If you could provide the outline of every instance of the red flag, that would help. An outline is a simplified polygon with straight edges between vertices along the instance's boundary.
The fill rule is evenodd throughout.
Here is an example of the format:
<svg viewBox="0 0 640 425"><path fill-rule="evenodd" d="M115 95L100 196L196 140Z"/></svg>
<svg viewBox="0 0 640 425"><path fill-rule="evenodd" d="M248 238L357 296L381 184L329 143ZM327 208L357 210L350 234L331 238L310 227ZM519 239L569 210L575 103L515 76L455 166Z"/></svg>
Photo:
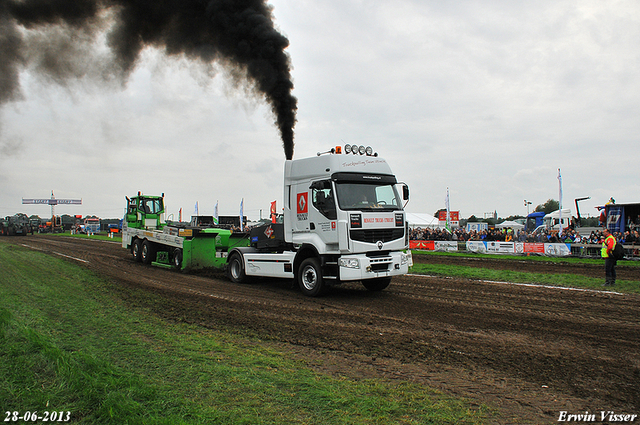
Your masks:
<svg viewBox="0 0 640 425"><path fill-rule="evenodd" d="M271 202L271 215L272 223L276 223L276 201L272 201L274 202Z"/></svg>

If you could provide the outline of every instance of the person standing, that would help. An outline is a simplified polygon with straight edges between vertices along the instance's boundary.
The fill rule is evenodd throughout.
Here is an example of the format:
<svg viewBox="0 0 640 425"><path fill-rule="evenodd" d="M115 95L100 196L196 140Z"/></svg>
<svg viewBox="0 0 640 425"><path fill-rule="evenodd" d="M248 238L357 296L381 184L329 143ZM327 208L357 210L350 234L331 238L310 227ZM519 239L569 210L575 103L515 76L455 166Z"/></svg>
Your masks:
<svg viewBox="0 0 640 425"><path fill-rule="evenodd" d="M611 286L615 285L616 275L615 267L617 262L612 253L614 249L617 242L614 236L610 233L609 229L605 227L603 231L604 239L602 243L601 255L605 260L605 284L602 286Z"/></svg>

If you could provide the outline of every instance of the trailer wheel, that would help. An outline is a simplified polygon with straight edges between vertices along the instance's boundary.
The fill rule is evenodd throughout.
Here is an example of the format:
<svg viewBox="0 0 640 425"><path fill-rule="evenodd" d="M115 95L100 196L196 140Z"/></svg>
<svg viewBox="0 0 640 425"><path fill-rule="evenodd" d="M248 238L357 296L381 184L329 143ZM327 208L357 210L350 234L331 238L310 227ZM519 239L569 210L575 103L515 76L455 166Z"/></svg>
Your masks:
<svg viewBox="0 0 640 425"><path fill-rule="evenodd" d="M368 291L381 291L387 288L391 281L391 277L382 277L384 278L379 278L363 280L362 283Z"/></svg>
<svg viewBox="0 0 640 425"><path fill-rule="evenodd" d="M315 297L321 295L325 292L326 286L324 282L319 260L313 257L303 260L299 268L298 279L299 285L301 290L304 295Z"/></svg>
<svg viewBox="0 0 640 425"><path fill-rule="evenodd" d="M155 261L155 254L156 256L154 244L146 239L142 244L141 257L143 263L149 265L154 261Z"/></svg>
<svg viewBox="0 0 640 425"><path fill-rule="evenodd" d="M173 253L173 267L178 270L180 270L182 266L182 260L183 258L182 249L178 248L176 248Z"/></svg>
<svg viewBox="0 0 640 425"><path fill-rule="evenodd" d="M236 252L234 252L229 259L227 270L227 274L229 279L234 283L246 283L246 275L244 269L244 264L241 255Z"/></svg>
<svg viewBox="0 0 640 425"><path fill-rule="evenodd" d="M134 261L138 262L142 261L141 257L142 245L142 241L139 239L135 239L132 245L132 254Z"/></svg>

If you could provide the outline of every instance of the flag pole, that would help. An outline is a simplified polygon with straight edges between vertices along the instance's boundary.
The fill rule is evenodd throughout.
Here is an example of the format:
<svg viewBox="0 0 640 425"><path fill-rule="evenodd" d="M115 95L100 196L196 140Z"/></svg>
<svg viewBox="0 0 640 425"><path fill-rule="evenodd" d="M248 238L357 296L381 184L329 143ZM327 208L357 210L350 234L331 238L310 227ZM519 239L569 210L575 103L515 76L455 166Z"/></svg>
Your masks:
<svg viewBox="0 0 640 425"><path fill-rule="evenodd" d="M562 201L563 194L562 191L562 178L560 168L558 168L559 191L559 230L558 234L559 238L562 233L563 229L562 220L562 206L563 208Z"/></svg>

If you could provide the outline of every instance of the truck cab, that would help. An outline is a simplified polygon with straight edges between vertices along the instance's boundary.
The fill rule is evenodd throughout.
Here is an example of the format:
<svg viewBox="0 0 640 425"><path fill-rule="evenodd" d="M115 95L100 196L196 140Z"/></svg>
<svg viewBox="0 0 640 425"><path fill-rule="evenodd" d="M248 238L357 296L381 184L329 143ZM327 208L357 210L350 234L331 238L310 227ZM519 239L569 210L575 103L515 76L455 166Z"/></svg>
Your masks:
<svg viewBox="0 0 640 425"><path fill-rule="evenodd" d="M279 226L272 224L256 230L256 238L266 231L270 238L281 238L282 240L238 250L238 257L228 259L231 280L252 276L294 277L305 295L315 296L323 293L327 286L353 281L361 281L367 289L377 291L387 287L393 276L406 274L411 261L410 253L405 252L408 247L408 229L402 200L408 200L408 187L402 184L402 198L397 189L399 184L386 161L374 154L371 148L347 145L310 158L286 161L284 169L284 221L282 231L274 230ZM278 251L278 261L274 262L274 251Z"/></svg>
<svg viewBox="0 0 640 425"><path fill-rule="evenodd" d="M544 216L543 221L547 230L551 232L561 232L570 227L572 218L570 209L563 209L554 211Z"/></svg>
<svg viewBox="0 0 640 425"><path fill-rule="evenodd" d="M543 223L545 213L541 211L537 211L529 214L526 219L525 224L525 232L531 233L538 229Z"/></svg>

